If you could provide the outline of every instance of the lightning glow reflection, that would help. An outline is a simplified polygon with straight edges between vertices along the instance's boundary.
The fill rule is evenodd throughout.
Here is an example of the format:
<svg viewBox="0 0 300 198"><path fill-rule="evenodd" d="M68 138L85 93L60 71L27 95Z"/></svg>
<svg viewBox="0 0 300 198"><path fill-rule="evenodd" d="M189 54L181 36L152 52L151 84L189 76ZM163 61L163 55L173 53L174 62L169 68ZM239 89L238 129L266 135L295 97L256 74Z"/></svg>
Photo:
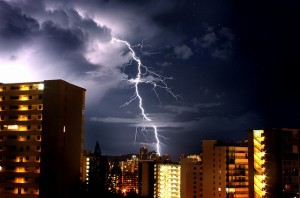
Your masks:
<svg viewBox="0 0 300 198"><path fill-rule="evenodd" d="M157 126L152 123L152 121L145 112L145 110L143 106L143 100L141 94L140 96L139 88L139 84L144 83L150 84L153 86L153 90L155 93L158 99L159 99L158 93L156 92L156 88L160 88L164 89L170 94L171 94L177 101L180 96L179 95L175 95L168 86L166 82L166 80L172 79L173 78L168 78L158 74L152 71L146 66L142 64L142 62L133 49L133 46L132 46L125 40L120 39L116 38L112 38L112 41L120 42L126 45L130 51L132 55L132 60L134 60L137 64L137 73L136 78L132 79L129 80L129 82L133 83L135 88L135 92L134 96L130 99L131 100L127 102L122 106L126 106L128 105L135 100L138 100L139 106L143 120L144 120L150 124L151 128L153 128L154 138L155 136L156 141L155 146L156 144L156 151L159 156L161 155L161 144L159 137L164 137L162 138L166 139L165 137L158 135L158 133ZM146 139L146 136L144 132L148 132L146 126L142 126L141 132L145 137ZM138 131L138 127L136 129L135 140L136 142L136 139ZM141 45L137 45L141 47L143 46ZM149 127L148 123L147 126Z"/></svg>

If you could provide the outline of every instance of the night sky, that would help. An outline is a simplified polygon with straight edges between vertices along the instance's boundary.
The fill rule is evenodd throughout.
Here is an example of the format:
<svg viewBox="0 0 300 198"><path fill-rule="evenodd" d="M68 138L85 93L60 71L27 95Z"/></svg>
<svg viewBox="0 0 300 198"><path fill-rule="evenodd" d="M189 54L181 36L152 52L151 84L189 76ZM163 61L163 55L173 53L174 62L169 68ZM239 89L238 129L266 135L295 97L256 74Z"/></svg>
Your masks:
<svg viewBox="0 0 300 198"><path fill-rule="evenodd" d="M0 1L0 82L4 83L40 81L54 79L62 79L86 89L85 130L84 145L85 149L94 149L96 141L99 141L103 154L110 155L119 155L131 153L138 153L141 146L147 146L149 150L155 150L155 140L153 129L147 125L157 125L162 154L169 153L174 161L182 154L199 154L201 139L242 140L247 137L247 130L272 127L300 128L300 81L298 69L300 65L300 2L295 0L286 1L220 0L147 0L70 0L66 1L50 0L22 0ZM128 105L123 106L134 97L135 90L133 82L137 73L137 63L131 60L131 53L124 43L115 42L111 38L119 38L129 42L142 62L148 69L165 78L169 89L153 87L150 81L159 85L159 79L152 72L145 75L139 87L145 113L153 121L145 124L138 106L138 100L134 100ZM142 126L146 126L146 131L140 132Z"/></svg>

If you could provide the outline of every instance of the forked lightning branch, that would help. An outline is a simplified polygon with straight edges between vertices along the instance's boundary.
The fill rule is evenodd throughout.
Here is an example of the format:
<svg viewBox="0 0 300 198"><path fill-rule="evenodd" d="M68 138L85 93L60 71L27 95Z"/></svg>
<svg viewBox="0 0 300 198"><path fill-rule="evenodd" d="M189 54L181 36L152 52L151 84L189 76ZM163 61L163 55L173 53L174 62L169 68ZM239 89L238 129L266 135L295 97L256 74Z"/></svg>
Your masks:
<svg viewBox="0 0 300 198"><path fill-rule="evenodd" d="M157 93L156 89L159 88L166 90L167 92L177 100L179 96L174 94L168 86L166 82L166 80L170 80L172 78L165 77L150 70L147 66L143 65L141 60L136 54L136 53L131 45L125 40L120 39L116 38L112 38L112 41L119 42L124 44L127 46L131 53L132 60L136 62L137 66L137 73L135 77L135 78L129 80L129 82L134 84L134 86L135 92L133 97L127 102L122 106L126 106L128 105L132 102L136 100L138 101L138 106L141 112L141 115L144 122L142 123L148 123L141 126L141 130L136 129L135 140L138 132L144 133L142 134L145 135L144 132L146 131L148 132L147 128L152 128L156 142L155 144L156 146L156 151L160 156L161 154L161 144L160 137L164 137L159 135L158 132L157 127L149 117L146 113L143 104L143 99L140 93L139 86L139 85L143 83L150 84L153 86L153 90L158 98L159 99L158 93Z"/></svg>

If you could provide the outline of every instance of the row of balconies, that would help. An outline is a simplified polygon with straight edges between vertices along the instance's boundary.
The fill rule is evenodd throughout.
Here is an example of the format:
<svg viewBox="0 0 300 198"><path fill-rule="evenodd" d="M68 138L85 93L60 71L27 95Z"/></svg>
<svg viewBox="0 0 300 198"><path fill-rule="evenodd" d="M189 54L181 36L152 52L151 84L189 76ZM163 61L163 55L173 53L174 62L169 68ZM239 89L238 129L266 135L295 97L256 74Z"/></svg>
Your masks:
<svg viewBox="0 0 300 198"><path fill-rule="evenodd" d="M32 146L31 144L31 146L27 145L27 146L12 145L2 146L0 143L0 151L1 155L9 154L13 153L17 153L21 152L22 153L28 151L26 152L31 151L40 152L41 150L41 146L40 144L36 144Z"/></svg>
<svg viewBox="0 0 300 198"><path fill-rule="evenodd" d="M20 195L25 198L37 198L39 194L39 190L37 186L35 185L30 185L29 187L28 183L24 188L24 185L18 185L17 189L15 184L14 187L4 187L0 188L0 191L1 197L8 198L9 198L14 195L12 194L18 195L16 194Z"/></svg>
<svg viewBox="0 0 300 198"><path fill-rule="evenodd" d="M43 90L44 88L44 84L42 83L36 83L38 84L34 83L36 84L18 84L6 85L0 86L0 92L11 91L20 91L37 90Z"/></svg>
<svg viewBox="0 0 300 198"><path fill-rule="evenodd" d="M11 121L11 123L6 122L8 123L5 125L0 125L0 131L10 131L12 132L17 131L15 132L24 131L31 131L35 130L40 131L42 130L42 125L38 125L42 122L40 121L39 121L32 125L22 125L22 124L20 125L16 124L16 121Z"/></svg>
<svg viewBox="0 0 300 198"><path fill-rule="evenodd" d="M42 114L38 114L36 115L32 114L28 115L3 115L3 113L0 117L0 122L3 121L29 121L42 120Z"/></svg>
<svg viewBox="0 0 300 198"><path fill-rule="evenodd" d="M42 94L32 95L17 95L17 93L7 93L7 95L6 93L4 97L3 95L1 96L0 94L0 100L1 104L6 104L6 102L19 101L23 101L36 100L34 101L38 100L42 100L43 99L43 95ZM19 94L24 94L24 92L20 92ZM14 94L15 95L10 95L10 94Z"/></svg>
<svg viewBox="0 0 300 198"><path fill-rule="evenodd" d="M40 162L40 153L38 152L23 152L21 153L25 155L11 155L11 152L7 154L10 154L8 155L4 155L6 154L1 152L0 165L3 164L1 165L5 164L16 165L17 162L18 166L23 166L18 164L20 163L35 162ZM2 163L1 163L2 161L6 161ZM9 163L10 161L11 163L11 164Z"/></svg>
<svg viewBox="0 0 300 198"><path fill-rule="evenodd" d="M40 169L39 164L34 164L38 166L13 166L5 164L7 165L5 166L0 166L0 170L1 176L3 176L12 174L18 176L18 174L29 173L40 173ZM30 177L30 174L29 176L26 177Z"/></svg>
<svg viewBox="0 0 300 198"><path fill-rule="evenodd" d="M2 105L0 109L0 111L22 111L39 110L43 110L43 104L25 104L23 105L18 104L14 105L10 105L6 106Z"/></svg>
<svg viewBox="0 0 300 198"><path fill-rule="evenodd" d="M39 177L39 173L13 173L13 175L10 173L2 173L0 172L1 177L0 180L0 185L4 187L8 187L15 186L16 188L16 184L23 184L23 187L28 186L26 187L30 186L32 187L36 186L37 181ZM18 185L19 187L21 186L19 185Z"/></svg>
<svg viewBox="0 0 300 198"><path fill-rule="evenodd" d="M41 140L41 135L19 135L19 133L14 133L2 134L5 132L1 132L0 137L0 145L10 145L14 142L17 142L18 145L34 145L38 144L35 142L40 142Z"/></svg>

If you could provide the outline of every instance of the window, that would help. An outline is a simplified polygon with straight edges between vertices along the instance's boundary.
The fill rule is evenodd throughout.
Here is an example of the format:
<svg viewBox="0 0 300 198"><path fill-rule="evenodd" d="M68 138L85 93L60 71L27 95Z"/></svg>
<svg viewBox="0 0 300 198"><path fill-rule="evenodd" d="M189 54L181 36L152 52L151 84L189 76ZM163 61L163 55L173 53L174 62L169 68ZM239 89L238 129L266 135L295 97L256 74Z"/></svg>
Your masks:
<svg viewBox="0 0 300 198"><path fill-rule="evenodd" d="M15 110L19 109L19 106L15 105L16 106L9 106L10 111L11 110Z"/></svg>
<svg viewBox="0 0 300 198"><path fill-rule="evenodd" d="M11 88L9 89L14 90L19 90L19 86L11 86Z"/></svg>
<svg viewBox="0 0 300 198"><path fill-rule="evenodd" d="M13 135L9 135L8 137L7 135L7 139L13 140L11 139L17 139L17 136Z"/></svg>
<svg viewBox="0 0 300 198"><path fill-rule="evenodd" d="M9 119L18 119L18 116L16 115L12 116L9 116Z"/></svg>
<svg viewBox="0 0 300 198"><path fill-rule="evenodd" d="M10 96L10 100L18 100L19 98L19 96Z"/></svg>

